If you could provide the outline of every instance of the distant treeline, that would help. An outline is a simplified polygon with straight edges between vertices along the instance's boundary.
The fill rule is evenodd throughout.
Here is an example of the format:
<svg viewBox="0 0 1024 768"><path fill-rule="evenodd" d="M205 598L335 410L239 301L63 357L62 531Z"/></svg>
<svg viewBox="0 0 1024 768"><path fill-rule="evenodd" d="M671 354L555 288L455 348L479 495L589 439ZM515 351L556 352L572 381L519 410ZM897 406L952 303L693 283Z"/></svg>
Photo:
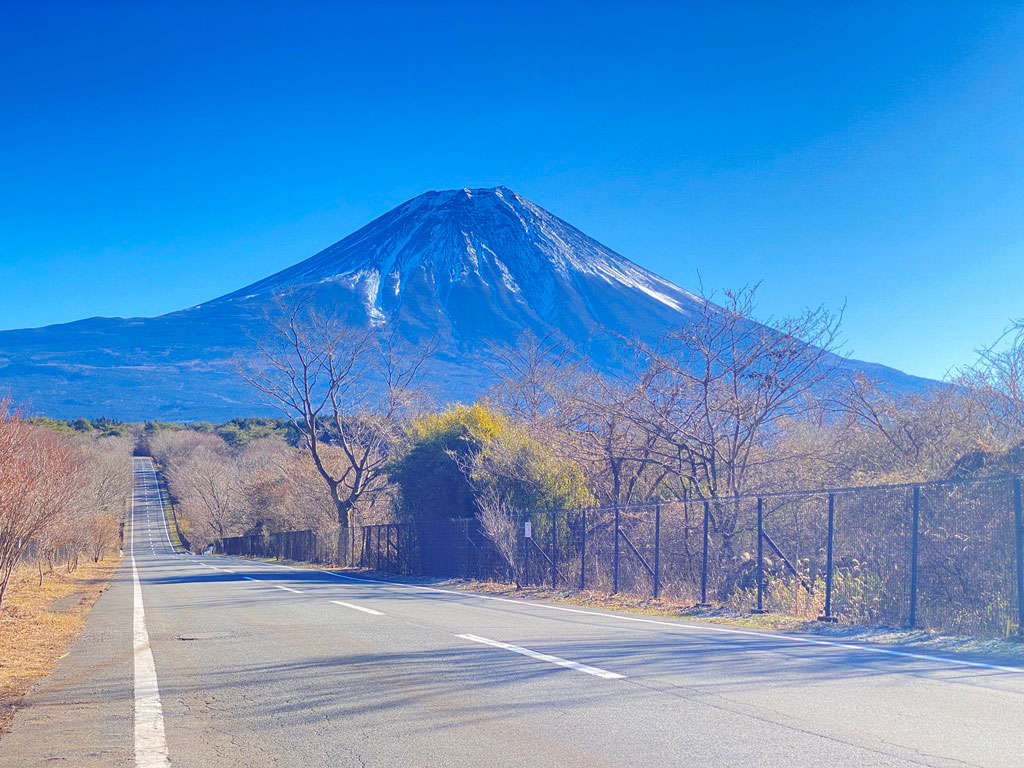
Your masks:
<svg viewBox="0 0 1024 768"><path fill-rule="evenodd" d="M89 419L83 418L64 420L39 417L30 420L36 425L47 427L61 434L77 433L97 437L119 436L143 438L161 431L187 431L218 436L233 446L241 446L265 437L281 437L294 446L298 440L299 435L293 424L287 419L266 417L236 418L220 424L205 422L182 423L157 421L130 422L104 417Z"/></svg>

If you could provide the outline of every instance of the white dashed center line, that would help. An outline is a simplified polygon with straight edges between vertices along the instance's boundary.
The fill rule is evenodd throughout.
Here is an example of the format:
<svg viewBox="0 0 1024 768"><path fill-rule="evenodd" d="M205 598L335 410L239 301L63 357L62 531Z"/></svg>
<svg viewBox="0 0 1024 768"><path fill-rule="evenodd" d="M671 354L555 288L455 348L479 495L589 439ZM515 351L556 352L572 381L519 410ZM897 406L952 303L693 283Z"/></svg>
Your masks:
<svg viewBox="0 0 1024 768"><path fill-rule="evenodd" d="M622 679L624 675L568 660L555 656L541 653L517 646L492 640L469 634L456 635L464 639L517 653L525 656L605 679Z"/></svg>
<svg viewBox="0 0 1024 768"><path fill-rule="evenodd" d="M342 606L369 614L380 616L385 615L381 612L342 601L330 600L331 603Z"/></svg>

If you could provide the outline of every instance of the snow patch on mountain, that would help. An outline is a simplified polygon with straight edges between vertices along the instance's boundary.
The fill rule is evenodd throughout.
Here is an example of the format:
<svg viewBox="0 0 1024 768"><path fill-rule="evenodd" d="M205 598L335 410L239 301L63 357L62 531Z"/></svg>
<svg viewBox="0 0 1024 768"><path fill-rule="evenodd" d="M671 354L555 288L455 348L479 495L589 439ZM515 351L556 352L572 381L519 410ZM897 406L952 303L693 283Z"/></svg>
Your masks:
<svg viewBox="0 0 1024 768"><path fill-rule="evenodd" d="M484 327L499 335L512 336L525 325L572 330L577 337L589 335L594 328L627 319L641 329L645 325L660 328L682 321L688 310L700 304L701 299L621 256L510 189L499 187L487 189L465 189L425 193L403 204L307 260L210 303L214 305L258 300L269 295L325 283L351 286L368 322L377 325L407 321L416 313L419 324L451 328L467 339L473 327ZM658 303L663 311L652 310L650 299Z"/></svg>

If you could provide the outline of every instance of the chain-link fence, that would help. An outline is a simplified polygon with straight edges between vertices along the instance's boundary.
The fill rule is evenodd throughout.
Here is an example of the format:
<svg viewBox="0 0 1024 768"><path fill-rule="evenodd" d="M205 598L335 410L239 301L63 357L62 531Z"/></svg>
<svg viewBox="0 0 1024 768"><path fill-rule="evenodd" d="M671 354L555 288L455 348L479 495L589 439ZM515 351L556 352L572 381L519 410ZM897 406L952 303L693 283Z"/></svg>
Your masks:
<svg viewBox="0 0 1024 768"><path fill-rule="evenodd" d="M530 514L517 519L461 519L353 527L349 532L347 565L389 573L494 580L567 589L654 596L742 611L775 612L810 619L872 625L917 627L965 634L992 635L1022 634L1024 615L1024 525L1021 508L1021 478L1006 476L973 480L768 494L721 499L690 499L640 505ZM335 553L310 530L221 540L219 548L224 553L329 562Z"/></svg>

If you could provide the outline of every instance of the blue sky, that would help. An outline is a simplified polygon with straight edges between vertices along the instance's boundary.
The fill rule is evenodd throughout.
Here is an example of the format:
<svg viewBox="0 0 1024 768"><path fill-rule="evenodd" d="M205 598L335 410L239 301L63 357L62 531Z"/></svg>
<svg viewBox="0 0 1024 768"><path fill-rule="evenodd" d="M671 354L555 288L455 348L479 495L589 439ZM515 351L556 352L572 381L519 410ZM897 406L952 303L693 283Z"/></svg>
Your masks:
<svg viewBox="0 0 1024 768"><path fill-rule="evenodd" d="M478 3L57 3L5 2L0 13L0 287L0 328L26 327L101 315L153 315L199 303L301 260L406 199L428 189L507 184L616 250L687 288L721 288L759 282L762 316L783 316L822 302L845 309L845 339L854 356L938 378L1024 313L1024 14L1019 4L977 3Z"/></svg>

